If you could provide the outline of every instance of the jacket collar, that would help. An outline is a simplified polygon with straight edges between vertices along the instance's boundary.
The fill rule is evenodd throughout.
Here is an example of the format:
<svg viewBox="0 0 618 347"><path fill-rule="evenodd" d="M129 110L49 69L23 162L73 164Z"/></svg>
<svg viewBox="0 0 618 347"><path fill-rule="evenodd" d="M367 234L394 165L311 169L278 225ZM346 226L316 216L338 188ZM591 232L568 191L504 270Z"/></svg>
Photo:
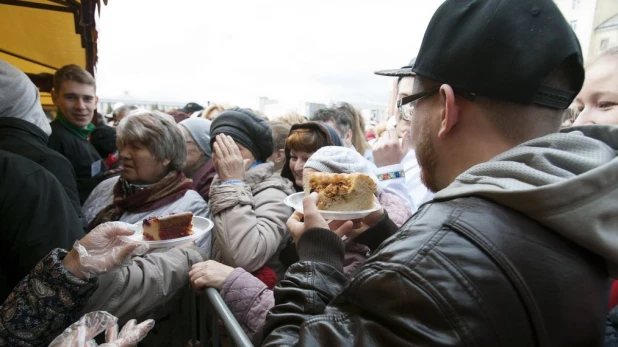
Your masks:
<svg viewBox="0 0 618 347"><path fill-rule="evenodd" d="M0 120L0 128L9 128L13 129L30 134L34 138L46 145L50 137L41 129L35 125L27 121L21 119L9 117L2 117Z"/></svg>

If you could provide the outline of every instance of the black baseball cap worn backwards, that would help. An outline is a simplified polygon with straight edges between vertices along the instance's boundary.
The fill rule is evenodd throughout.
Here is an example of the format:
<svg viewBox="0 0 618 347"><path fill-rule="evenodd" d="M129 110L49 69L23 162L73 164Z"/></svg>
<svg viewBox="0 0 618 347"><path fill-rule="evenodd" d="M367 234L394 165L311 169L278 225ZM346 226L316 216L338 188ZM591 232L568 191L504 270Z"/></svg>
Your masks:
<svg viewBox="0 0 618 347"><path fill-rule="evenodd" d="M492 98L524 104L533 103L552 108L565 109L569 106L581 88L584 80L584 71L582 53L577 37L552 0L446 0L438 9L430 21L412 71L419 75L450 85L455 89ZM567 65L571 86L567 91L541 85L544 79L563 63Z"/></svg>
<svg viewBox="0 0 618 347"><path fill-rule="evenodd" d="M394 77L405 77L416 76L416 73L412 71L412 69L415 63L416 59L416 57L415 57L408 63L409 64L398 69L394 69L384 70L375 71L374 74L383 76Z"/></svg>

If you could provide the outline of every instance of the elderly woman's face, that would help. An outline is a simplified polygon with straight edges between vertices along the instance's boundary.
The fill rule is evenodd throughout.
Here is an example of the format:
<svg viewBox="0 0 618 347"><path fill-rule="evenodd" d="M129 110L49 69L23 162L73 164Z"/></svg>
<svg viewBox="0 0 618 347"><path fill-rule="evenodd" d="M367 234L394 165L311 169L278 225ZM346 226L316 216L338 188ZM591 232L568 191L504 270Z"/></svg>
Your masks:
<svg viewBox="0 0 618 347"><path fill-rule="evenodd" d="M168 172L167 167L170 161L166 159L162 162L158 161L150 150L143 144L135 142L122 144L118 143L118 148L120 159L124 168L122 174L124 179L133 184L149 184L157 182L165 176Z"/></svg>
<svg viewBox="0 0 618 347"><path fill-rule="evenodd" d="M243 159L245 159L249 160L250 164L252 164L256 162L256 158L255 158L250 150L238 143L235 144L238 146L241 155Z"/></svg>

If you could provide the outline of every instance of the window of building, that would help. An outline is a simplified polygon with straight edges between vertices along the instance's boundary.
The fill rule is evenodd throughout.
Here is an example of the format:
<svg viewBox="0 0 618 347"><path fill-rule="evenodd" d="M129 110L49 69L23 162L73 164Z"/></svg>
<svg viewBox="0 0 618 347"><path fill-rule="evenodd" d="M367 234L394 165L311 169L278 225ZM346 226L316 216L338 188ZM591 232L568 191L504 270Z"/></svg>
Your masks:
<svg viewBox="0 0 618 347"><path fill-rule="evenodd" d="M576 31L577 29L577 20L572 20L574 21L570 21L569 23L573 30Z"/></svg>
<svg viewBox="0 0 618 347"><path fill-rule="evenodd" d="M609 44L609 39L602 39L600 43L600 47L599 48L600 52L602 52L606 50L608 48Z"/></svg>
<svg viewBox="0 0 618 347"><path fill-rule="evenodd" d="M574 10L578 9L580 4L580 0L572 0L572 9Z"/></svg>

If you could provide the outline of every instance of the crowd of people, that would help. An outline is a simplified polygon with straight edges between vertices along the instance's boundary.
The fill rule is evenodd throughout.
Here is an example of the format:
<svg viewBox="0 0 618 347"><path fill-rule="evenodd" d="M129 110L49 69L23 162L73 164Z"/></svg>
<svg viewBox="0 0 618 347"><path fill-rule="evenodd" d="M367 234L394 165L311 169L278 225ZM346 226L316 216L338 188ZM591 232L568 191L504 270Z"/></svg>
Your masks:
<svg viewBox="0 0 618 347"><path fill-rule="evenodd" d="M97 113L96 81L90 73L75 64L62 67L54 75L52 98L57 110L51 124L42 108L37 88L25 74L0 60L0 233L0 346L92 346L98 342L108 346L187 346L178 333L187 322L178 320L179 302L191 286L195 296L211 286L217 290L254 345L335 346L361 345L498 346L618 346L618 286L611 283L618 273L618 154L618 48L611 48L584 65L581 48L574 33L552 0L445 0L430 21L418 55L402 68L374 72L393 80L389 107L393 116L372 128L351 103L338 103L305 116L292 113L272 120L252 109L213 104L206 108L192 102L181 109L165 112L123 104L106 117ZM303 190L303 177L312 172L368 174L376 183L379 209L358 221L325 221L317 207L317 194L305 195L302 214L285 204L286 197ZM153 249L126 239L142 220L181 212L210 219L215 226L201 238L175 247Z"/></svg>

